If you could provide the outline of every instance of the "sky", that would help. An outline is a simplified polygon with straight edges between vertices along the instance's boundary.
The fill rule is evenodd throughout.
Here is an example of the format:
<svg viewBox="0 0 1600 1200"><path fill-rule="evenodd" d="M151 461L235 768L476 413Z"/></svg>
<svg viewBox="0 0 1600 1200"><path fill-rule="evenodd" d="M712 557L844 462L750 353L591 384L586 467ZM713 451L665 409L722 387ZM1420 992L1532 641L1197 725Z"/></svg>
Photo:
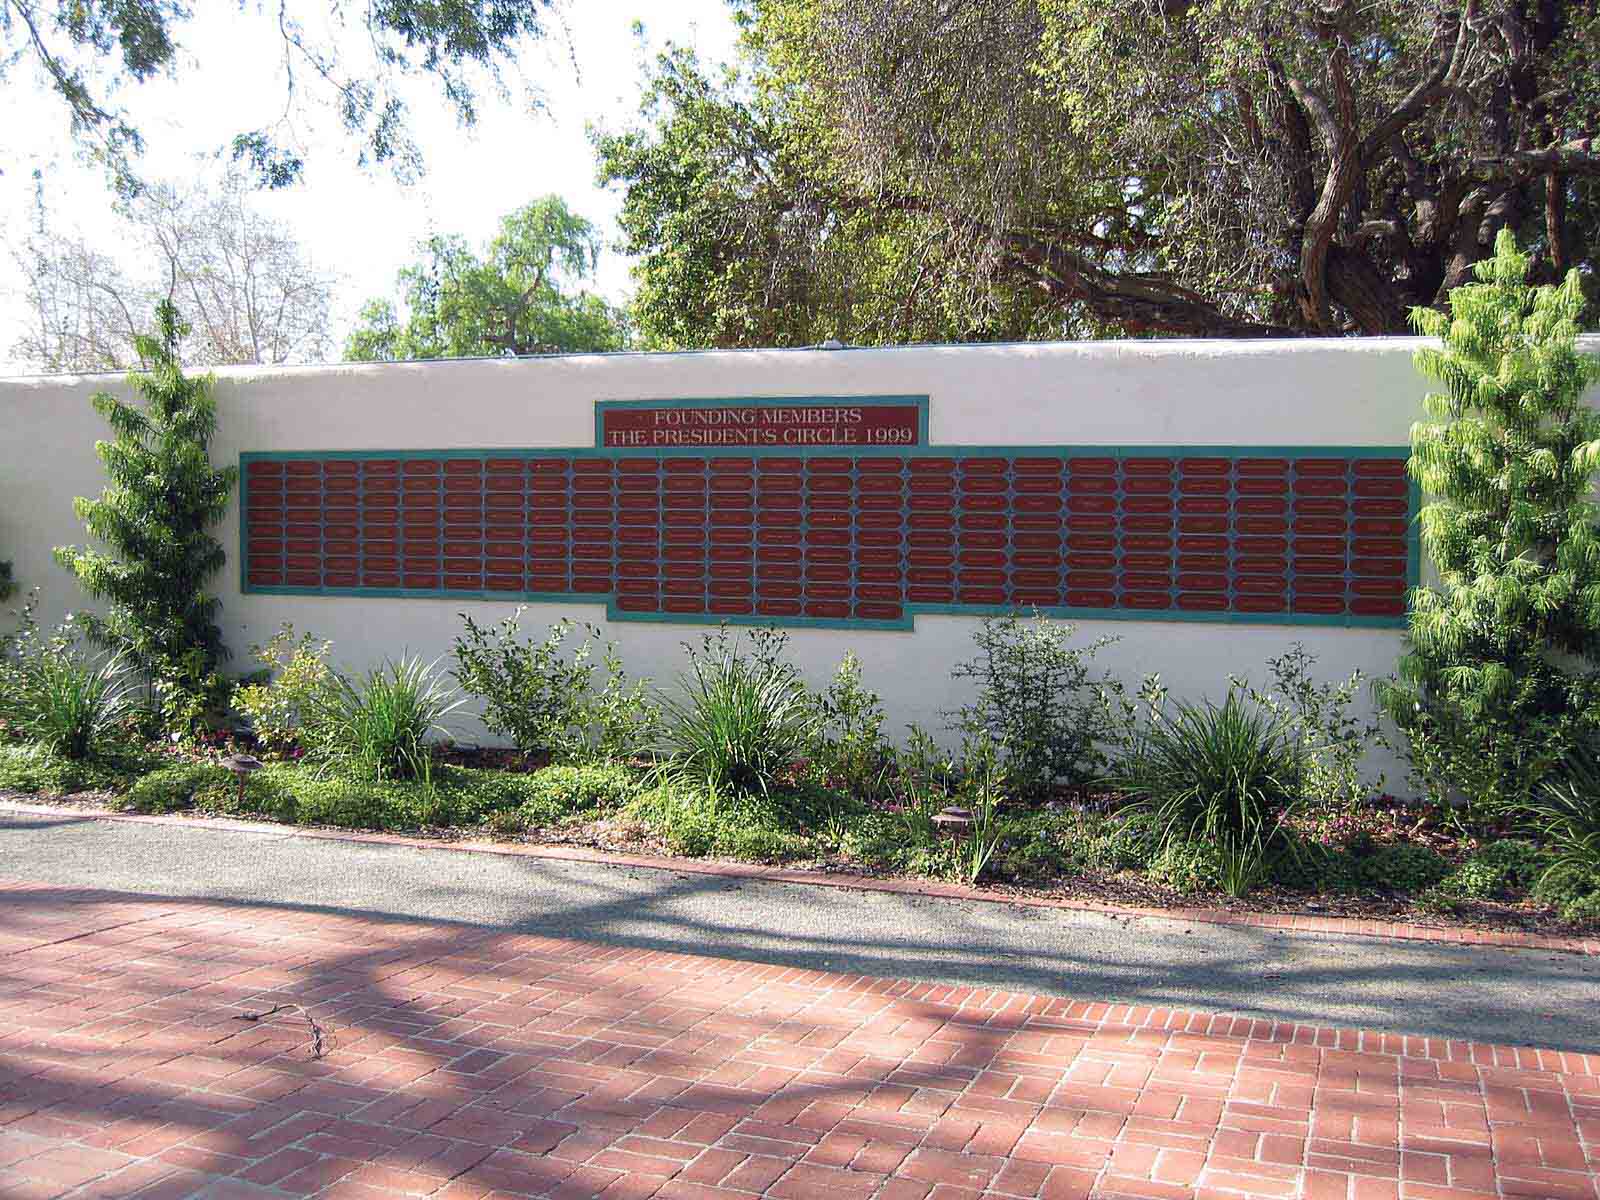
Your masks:
<svg viewBox="0 0 1600 1200"><path fill-rule="evenodd" d="M463 131L430 77L422 76L405 91L427 170L416 183L400 184L386 168L361 169L355 162L358 146L327 113L304 128L307 167L303 183L259 196L261 209L290 227L317 268L336 276L334 315L337 346L366 298L394 293L394 274L429 233L460 233L479 246L492 235L501 217L537 196L553 192L599 227L608 248L618 236L619 193L597 188L588 125L619 130L636 118L644 62L668 43L693 47L708 63L731 60L738 31L723 0L579 0L561 5L562 31L523 52L506 101L482 92L478 124ZM147 178L184 178L214 168L195 159L281 110L284 94L271 19L250 0L243 7L211 0L178 29L184 67L175 79L158 78L118 92L149 143L138 166ZM18 67L0 87L7 118L0 140L0 215L8 240L31 224L38 168L52 224L103 244L111 235L111 198L102 169L83 162L70 145L64 108L26 68ZM0 375L24 370L9 357L22 319L15 266L0 252ZM629 260L607 249L593 286L615 303L630 292ZM525 83L537 88L543 111L530 111ZM303 0L292 9L327 9L315 0ZM273 48L268 53L241 53L250 44ZM632 29L636 20L644 25L643 45Z"/></svg>

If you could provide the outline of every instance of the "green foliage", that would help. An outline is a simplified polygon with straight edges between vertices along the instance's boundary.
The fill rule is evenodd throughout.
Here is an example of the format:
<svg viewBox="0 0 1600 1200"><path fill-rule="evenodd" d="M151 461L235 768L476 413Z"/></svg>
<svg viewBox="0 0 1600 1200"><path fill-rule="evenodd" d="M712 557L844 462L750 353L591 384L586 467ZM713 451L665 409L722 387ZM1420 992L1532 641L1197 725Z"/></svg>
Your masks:
<svg viewBox="0 0 1600 1200"><path fill-rule="evenodd" d="M111 806L122 810L151 814L175 812L194 807L196 794L204 790L222 788L236 791L237 787L234 777L226 768L210 763L185 763L155 770L139 779Z"/></svg>
<svg viewBox="0 0 1600 1200"><path fill-rule="evenodd" d="M964 744L959 770L961 783L959 795L971 815L971 825L955 842L954 848L959 874L967 883L976 883L989 866L1006 835L1000 811L1008 786L1003 747L986 731L980 729L969 735Z"/></svg>
<svg viewBox="0 0 1600 1200"><path fill-rule="evenodd" d="M816 697L814 763L826 783L865 799L877 799L887 794L894 767L894 753L882 731L884 715L880 697L863 684L859 659L847 651L828 687Z"/></svg>
<svg viewBox="0 0 1600 1200"><path fill-rule="evenodd" d="M1423 544L1439 570L1440 583L1415 589L1407 645L1396 679L1379 690L1385 707L1407 736L1418 781L1434 799L1464 796L1470 820L1526 805L1535 788L1574 747L1600 732L1600 511L1591 498L1600 461L1600 416L1585 406L1581 395L1598 371L1575 347L1584 302L1576 270L1559 286L1531 287L1528 260L1509 231L1500 232L1494 258L1477 265L1478 283L1451 292L1451 315L1418 310L1417 328L1445 344L1416 352L1417 367L1446 389L1425 399L1429 419L1414 426L1411 471L1432 499L1421 514Z"/></svg>
<svg viewBox="0 0 1600 1200"><path fill-rule="evenodd" d="M669 348L816 344L831 336L859 344L1101 336L1403 333L1409 305L1435 304L1507 221L1539 238L1543 263L1574 263L1593 282L1600 211L1592 147L1563 140L1600 124L1600 23L1581 0L1472 16L1455 0L1378 0L1307 7L1305 1L969 0L956 6L912 0L754 0L739 7L744 32L734 66L719 72L674 48L648 68L638 121L596 139L602 181L623 188L623 250L638 258L636 316L645 343ZM1501 27L1505 12L1522 33L1513 52Z"/></svg>
<svg viewBox="0 0 1600 1200"><path fill-rule="evenodd" d="M1361 692L1365 676L1357 669L1346 680L1317 682L1311 676L1317 658L1296 642L1285 654L1266 660L1271 686L1264 691L1235 676L1230 681L1257 707L1275 715L1292 735L1304 771L1303 792L1308 801L1330 809L1350 809L1383 785L1381 773L1369 782L1362 775L1363 762L1372 749L1388 746L1381 726L1376 721L1353 716L1349 709Z"/></svg>
<svg viewBox="0 0 1600 1200"><path fill-rule="evenodd" d="M747 653L738 637L725 627L703 637L699 646L684 644L691 670L679 679L679 694L664 696L660 704L667 724L662 744L664 776L693 786L700 793L732 797L771 792L815 743L815 712L797 668L783 659L788 635L776 630L752 629Z"/></svg>
<svg viewBox="0 0 1600 1200"><path fill-rule="evenodd" d="M1274 882L1297 890L1330 893L1390 892L1416 895L1435 889L1452 874L1451 864L1433 848L1409 842L1366 843L1362 841L1346 846L1301 842L1283 846L1270 858L1269 873Z"/></svg>
<svg viewBox="0 0 1600 1200"><path fill-rule="evenodd" d="M1378 847L1369 853L1355 857L1350 865L1354 885L1361 889L1379 888L1406 893L1422 892L1443 881L1450 871L1449 863L1432 848L1410 843L1397 843Z"/></svg>
<svg viewBox="0 0 1600 1200"><path fill-rule="evenodd" d="M8 599L15 594L17 585L14 577L12 561L0 561L0 600Z"/></svg>
<svg viewBox="0 0 1600 1200"><path fill-rule="evenodd" d="M245 683L234 692L233 706L247 719L263 749L286 753L300 745L304 723L316 700L332 683L333 673L327 661L333 645L330 641L316 642L308 632L295 640L293 626L285 622L265 645L252 646L252 656L262 665L259 674L266 677L263 682Z"/></svg>
<svg viewBox="0 0 1600 1200"><path fill-rule="evenodd" d="M517 779L517 791L522 797L515 809L500 809L490 820L497 832L510 833L552 825L574 815L621 810L640 794L642 787L639 777L633 770L617 764L550 765Z"/></svg>
<svg viewBox="0 0 1600 1200"><path fill-rule="evenodd" d="M1600 879L1600 762L1591 746L1583 744L1569 754L1552 777L1542 782L1534 799L1524 814L1555 858L1548 873Z"/></svg>
<svg viewBox="0 0 1600 1200"><path fill-rule="evenodd" d="M1147 873L1151 879L1185 895L1221 890L1233 862L1222 848L1213 844L1183 841L1170 841L1161 846L1149 861Z"/></svg>
<svg viewBox="0 0 1600 1200"><path fill-rule="evenodd" d="M1036 809L1008 814L1002 821L1002 836L992 873L1023 883L1050 885L1063 879L1080 876L1113 876L1127 870L1149 871L1153 863L1162 858L1164 849L1154 838L1148 820L1140 814L1126 809L1114 814L1076 809L1057 811ZM1173 863L1181 856L1181 845L1163 861Z"/></svg>
<svg viewBox="0 0 1600 1200"><path fill-rule="evenodd" d="M1114 776L1114 782L1133 796L1133 808L1147 816L1164 851L1179 843L1210 846L1226 863L1220 882L1231 894L1242 895L1266 872L1269 854L1283 838L1285 819L1304 797L1304 763L1291 725L1282 715L1250 703L1237 687L1230 687L1223 704L1154 701Z"/></svg>
<svg viewBox="0 0 1600 1200"><path fill-rule="evenodd" d="M687 855L725 857L762 862L781 862L808 857L814 852L810 840L796 827L801 823L780 792L726 792L715 786L702 786L687 776L677 780L668 780L642 794L629 808L629 814L656 832L674 852Z"/></svg>
<svg viewBox="0 0 1600 1200"><path fill-rule="evenodd" d="M464 691L485 701L484 724L490 731L505 735L524 753L547 753L554 761L596 761L630 757L657 737L658 714L643 681L629 683L614 645L607 641L600 665L593 661L592 641L602 636L595 626L583 626L587 636L568 654L564 645L577 626L565 619L556 622L542 641L521 638L521 609L489 630L462 613L465 629L454 641L454 674ZM605 683L595 689L596 665L605 666Z"/></svg>
<svg viewBox="0 0 1600 1200"><path fill-rule="evenodd" d="M1543 781L1525 814L1551 855L1547 866L1534 884L1534 898L1556 906L1563 919L1573 922L1600 922L1600 762L1590 744L1575 747L1551 777Z"/></svg>
<svg viewBox="0 0 1600 1200"><path fill-rule="evenodd" d="M1535 882L1533 898L1555 907L1564 920L1576 923L1600 922L1600 870L1574 859L1560 859Z"/></svg>
<svg viewBox="0 0 1600 1200"><path fill-rule="evenodd" d="M87 791L121 791L158 764L151 755L124 745L104 745L93 757L77 760L67 759L36 743L0 744L0 790L43 795L64 795Z"/></svg>
<svg viewBox="0 0 1600 1200"><path fill-rule="evenodd" d="M593 224L570 212L563 201L554 195L538 199L504 218L481 260L460 237L434 236L420 247L424 258L398 272L407 319L401 320L390 300L370 300L347 344L346 360L377 361L617 350L625 346L628 337L619 315L594 293L566 291L562 280L582 281L593 274L601 246Z"/></svg>
<svg viewBox="0 0 1600 1200"><path fill-rule="evenodd" d="M418 657L403 657L397 661L388 661L358 680L335 673L330 682L310 695L308 713L302 717L302 734L308 758L357 778L384 780L426 779L431 769L430 736L448 732L443 722L464 702L437 671L437 662L425 663Z"/></svg>
<svg viewBox="0 0 1600 1200"><path fill-rule="evenodd" d="M49 753L69 760L84 761L129 717L133 707L133 684L125 658L108 650L97 654L86 651L71 617L52 636L42 636L34 621L31 603L22 610L20 628L0 646L0 716L23 737L44 747Z"/></svg>
<svg viewBox="0 0 1600 1200"><path fill-rule="evenodd" d="M1547 862L1536 846L1526 841L1511 839L1492 842L1471 854L1437 885L1445 895L1459 898L1483 900L1496 899L1526 891L1543 872Z"/></svg>
<svg viewBox="0 0 1600 1200"><path fill-rule="evenodd" d="M220 690L215 669L226 653L216 618L220 604L205 586L225 561L222 546L209 530L224 514L237 477L236 468L213 469L207 448L217 420L210 377L188 379L179 366L178 345L184 330L171 303L158 306L159 333L138 339L138 351L149 367L128 380L143 404L129 404L104 391L93 396L94 407L110 424L114 439L95 444L110 483L99 500L76 499L75 510L90 534L110 548L110 553L77 547L57 548L56 557L90 595L107 603L105 616L86 614L82 619L91 637L127 658L154 683L170 717L179 722L206 708Z"/></svg>
<svg viewBox="0 0 1600 1200"><path fill-rule="evenodd" d="M963 730L983 730L1002 750L1004 770L1012 796L1027 803L1047 799L1059 782L1080 786L1099 778L1106 761L1105 747L1117 740L1122 725L1118 719L1122 690L1115 679L1091 675L1092 656L1115 639L1105 637L1079 647L1069 644L1075 627L1039 617L1029 621L1010 615L985 619L974 636L979 652L976 658L953 668L953 678L975 682L977 697L952 715L954 725Z"/></svg>
<svg viewBox="0 0 1600 1200"><path fill-rule="evenodd" d="M508 830L555 823L567 815L600 807L617 808L638 791L632 774L617 768L554 768L528 774L439 766L425 779L379 779L327 774L301 764L274 763L247 778L243 803L239 799L237 781L224 767L193 763L159 770L139 781L119 803L121 808L142 812L163 812L191 808L216 815L255 816L290 823L376 829L415 829L421 827L469 827L485 822Z"/></svg>
<svg viewBox="0 0 1600 1200"><path fill-rule="evenodd" d="M305 72L285 69L284 91L274 97L270 88L258 98L260 126L235 133L229 142L233 159L247 162L264 187L283 187L298 181L304 168L297 135L315 108L331 105L346 133L358 142L357 163L390 163L403 180L421 168L421 152L410 136L408 103L400 82L422 73L433 77L460 125L474 124L482 82L503 91L500 64L514 61L520 43L543 36L549 0L492 0L445 4L430 0L388 0L355 11L356 31L345 27L353 12L336 3L320 5L286 1L268 12L235 14L235 21L256 18L266 23L238 37L212 42L208 55L236 55L235 70L262 58L307 64ZM154 78L183 78L196 57L179 52L195 8L169 0L125 0L91 3L75 0L29 0L0 8L0 79L22 59L38 72L68 112L74 143L101 162L120 195L136 195L144 186L133 163L146 144L138 123L124 106L131 86ZM317 38L317 27L331 27L339 36L332 42Z"/></svg>

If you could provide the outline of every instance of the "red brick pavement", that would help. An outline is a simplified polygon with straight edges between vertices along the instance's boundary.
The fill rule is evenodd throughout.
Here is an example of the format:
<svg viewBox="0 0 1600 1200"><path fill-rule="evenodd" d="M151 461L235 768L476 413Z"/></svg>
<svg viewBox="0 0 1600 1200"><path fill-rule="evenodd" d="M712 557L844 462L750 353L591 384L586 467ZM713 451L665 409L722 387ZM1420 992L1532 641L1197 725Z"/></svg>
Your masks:
<svg viewBox="0 0 1600 1200"><path fill-rule="evenodd" d="M0 886L0 1197L161 1197L660 1197L664 1200L939 1200L1301 1197L1305 1200L1461 1200L1490 1197L1600 1199L1600 1056L1512 1048L801 970L446 925L10 884ZM312 1022L327 1039L323 1057L312 1057Z"/></svg>

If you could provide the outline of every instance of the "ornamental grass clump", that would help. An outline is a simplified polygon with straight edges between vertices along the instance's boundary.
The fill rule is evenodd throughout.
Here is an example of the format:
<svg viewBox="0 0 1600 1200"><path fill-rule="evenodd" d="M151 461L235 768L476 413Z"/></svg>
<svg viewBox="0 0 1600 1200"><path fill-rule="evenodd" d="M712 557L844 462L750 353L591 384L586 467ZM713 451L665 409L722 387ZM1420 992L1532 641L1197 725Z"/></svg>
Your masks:
<svg viewBox="0 0 1600 1200"><path fill-rule="evenodd" d="M1438 583L1413 590L1407 644L1397 676L1378 688L1381 702L1405 735L1416 780L1434 801L1449 802L1469 823L1482 824L1525 806L1573 749L1600 733L1600 513L1592 498L1600 462L1600 417L1582 399L1598 368L1575 349L1585 297L1576 270L1558 286L1528 286L1529 256L1519 252L1511 232L1501 230L1494 257L1475 266L1478 282L1451 291L1448 314L1421 308L1413 314L1418 331L1443 343L1417 352L1417 369L1444 387L1424 400L1428 418L1413 427L1410 472L1431 499L1420 514L1422 544L1438 570Z"/></svg>
<svg viewBox="0 0 1600 1200"><path fill-rule="evenodd" d="M132 713L136 683L125 656L108 651L97 653L83 649L78 627L70 616L54 634L43 636L35 622L33 597L20 611L20 628L0 643L0 717L26 740L63 759L80 762L89 757Z"/></svg>
<svg viewBox="0 0 1600 1200"><path fill-rule="evenodd" d="M783 659L788 637L775 629L751 630L748 651L726 627L704 637L698 647L684 644L691 668L679 680L679 693L662 696L660 704L665 721L660 776L723 793L768 795L807 753L815 739L815 710L797 667Z"/></svg>
<svg viewBox="0 0 1600 1200"><path fill-rule="evenodd" d="M1291 725L1279 714L1252 704L1234 687L1221 703L1154 700L1112 781L1132 797L1132 809L1146 822L1159 846L1170 853L1180 846L1209 846L1220 856L1219 881L1229 894L1244 895L1266 872L1270 853L1286 840L1285 822L1302 798L1305 770Z"/></svg>
<svg viewBox="0 0 1600 1200"><path fill-rule="evenodd" d="M465 700L444 680L436 662L425 663L418 657L403 657L397 661L388 661L358 680L337 673L311 696L309 710L302 718L303 733L311 758L358 777L382 780L407 780L428 777L431 767L430 737L448 732L444 722Z"/></svg>
<svg viewBox="0 0 1600 1200"><path fill-rule="evenodd" d="M1554 777L1543 782L1527 811L1528 821L1553 857L1537 883L1547 891L1559 882L1569 895L1562 896L1563 907L1576 896L1600 893L1600 759L1590 747L1579 747L1567 757Z"/></svg>

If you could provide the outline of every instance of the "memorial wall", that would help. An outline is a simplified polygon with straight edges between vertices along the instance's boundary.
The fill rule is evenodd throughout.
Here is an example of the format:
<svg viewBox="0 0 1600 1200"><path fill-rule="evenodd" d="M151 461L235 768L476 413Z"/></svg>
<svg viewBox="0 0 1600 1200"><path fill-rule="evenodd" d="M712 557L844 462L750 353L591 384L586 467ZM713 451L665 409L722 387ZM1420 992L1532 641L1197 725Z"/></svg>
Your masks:
<svg viewBox="0 0 1600 1200"><path fill-rule="evenodd" d="M1036 610L1078 623L1081 637L1115 636L1097 661L1132 682L1157 671L1177 695L1213 695L1298 640L1317 656L1324 676L1389 672L1400 645L1407 587L1422 574L1404 449L1426 387L1411 366L1414 339L1279 342L1143 342L614 355L219 371L213 460L241 466L239 497L218 532L231 556L216 585L236 668L284 622L332 641L340 664L358 670L403 653L446 657L463 612L493 622L522 607L530 634L563 617L602 624L632 672L668 685L684 664L681 646L718 621L781 625L806 676L822 681L851 649L898 727L911 720L932 728L963 696L949 668L972 653L971 633L985 614ZM127 393L119 377L0 379L0 548L49 621L84 602L49 550L85 538L71 502L104 486L92 443L106 432L88 399L98 388Z"/></svg>

